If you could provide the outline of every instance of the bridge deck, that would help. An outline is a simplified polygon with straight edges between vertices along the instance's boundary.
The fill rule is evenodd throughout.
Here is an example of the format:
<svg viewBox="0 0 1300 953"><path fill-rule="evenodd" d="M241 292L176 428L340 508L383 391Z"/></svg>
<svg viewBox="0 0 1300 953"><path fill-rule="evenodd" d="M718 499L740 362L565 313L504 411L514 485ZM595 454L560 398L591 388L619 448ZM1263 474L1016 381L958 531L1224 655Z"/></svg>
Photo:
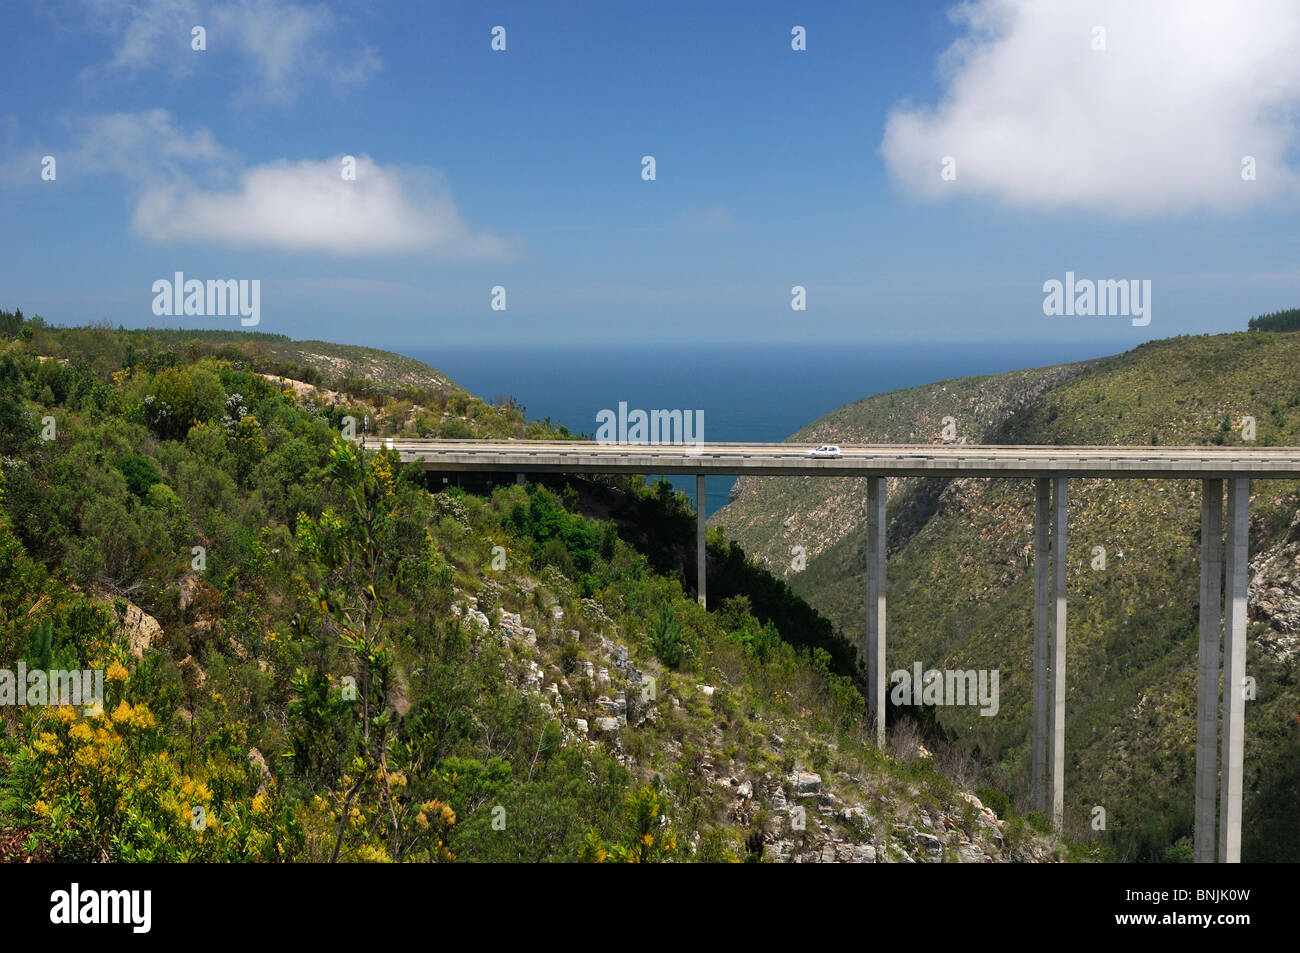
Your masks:
<svg viewBox="0 0 1300 953"><path fill-rule="evenodd" d="M857 476L1097 477L1218 479L1238 477L1257 479L1300 479L1300 448L1206 447L1103 447L955 445L841 445L842 458L820 459L804 456L810 444L778 443L710 443L695 445L603 444L584 442L395 439L393 445L405 462L417 462L428 470L455 471L752 475ZM371 448L387 442L371 437Z"/></svg>

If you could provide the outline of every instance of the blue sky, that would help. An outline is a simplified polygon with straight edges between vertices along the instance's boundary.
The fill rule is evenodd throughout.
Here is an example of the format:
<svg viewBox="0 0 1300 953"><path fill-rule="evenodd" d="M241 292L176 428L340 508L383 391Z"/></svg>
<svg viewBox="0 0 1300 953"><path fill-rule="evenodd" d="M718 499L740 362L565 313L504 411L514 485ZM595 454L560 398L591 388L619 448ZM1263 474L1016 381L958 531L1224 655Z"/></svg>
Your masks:
<svg viewBox="0 0 1300 953"><path fill-rule="evenodd" d="M239 328L231 317L155 317L152 282L166 277L261 281L260 331L402 349L464 344L786 341L1080 341L1121 349L1151 337L1240 329L1251 314L1300 305L1295 119L1300 98L1298 5L1277 0L1170 3L981 1L955 13L952 3L315 3L284 0L70 0L6 4L0 15L8 62L0 88L0 300L53 322ZM1135 328L1125 316L1045 316L1043 284L1070 271L1083 278L1151 280L1151 324ZM807 288L807 311L790 309L792 286ZM343 155L357 157L357 180L339 175ZM491 310L491 288L506 288L506 310ZM506 51L490 49L495 25L506 27ZM656 180L642 180L643 155L655 156ZM193 26L205 27L206 50L191 50ZM791 49L793 26L806 28L806 50ZM942 157L955 156L956 179L941 178ZM56 158L56 179L41 180L45 155ZM1242 179L1242 156L1253 156L1258 177Z"/></svg>

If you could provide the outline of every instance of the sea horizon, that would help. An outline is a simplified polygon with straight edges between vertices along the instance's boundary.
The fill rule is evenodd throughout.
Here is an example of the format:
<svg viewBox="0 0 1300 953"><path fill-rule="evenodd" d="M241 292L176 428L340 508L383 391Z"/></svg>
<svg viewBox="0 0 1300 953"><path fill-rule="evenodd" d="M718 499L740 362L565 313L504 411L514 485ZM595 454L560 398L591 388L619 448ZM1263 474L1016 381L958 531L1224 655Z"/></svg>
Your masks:
<svg viewBox="0 0 1300 953"><path fill-rule="evenodd" d="M480 398L490 401L512 397L524 407L527 417L564 425L576 434L595 435L600 410L617 411L621 401L631 409L704 411L704 440L716 442L778 442L839 407L876 394L950 379L1066 363L1121 353L1128 348L1111 341L952 342L941 348L931 343L894 341L878 343L788 343L600 344L525 346L405 345L389 349L431 365ZM726 503L735 478L709 477L706 483L706 514L711 516ZM694 479L676 475L669 482L693 499Z"/></svg>

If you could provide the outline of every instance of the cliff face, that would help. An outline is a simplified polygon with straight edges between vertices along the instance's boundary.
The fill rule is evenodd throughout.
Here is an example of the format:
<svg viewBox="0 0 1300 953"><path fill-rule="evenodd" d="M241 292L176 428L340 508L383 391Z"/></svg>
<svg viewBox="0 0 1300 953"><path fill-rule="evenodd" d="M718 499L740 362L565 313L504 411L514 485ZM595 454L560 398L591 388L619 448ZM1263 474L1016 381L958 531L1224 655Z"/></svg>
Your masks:
<svg viewBox="0 0 1300 953"><path fill-rule="evenodd" d="M1068 574L1067 830L1081 837L1106 836L1129 856L1180 859L1189 840L1192 813L1200 490L1194 482L1073 480L1070 485ZM790 439L808 442L938 442L945 415L954 419L957 440L1008 444L1232 444L1242 442L1242 417L1256 419L1256 444L1300 445L1300 338L1284 335L1240 334L1156 341L1116 358L985 378L962 379L873 397L836 410ZM1009 792L1026 791L1032 633L1032 487L1029 480L890 480L888 671L913 667L1000 670L999 714L982 718L972 708L941 707L921 713L981 759ZM1271 481L1252 486L1249 672L1259 688L1247 711L1246 856L1264 860L1300 857L1300 834L1283 803L1297 793L1300 696L1295 670L1300 640L1300 501L1295 484ZM857 480L747 480L715 520L856 642L863 637L865 488ZM1097 805L1107 808L1107 834L1092 832L1090 820ZM806 569L796 571L789 551L799 545L807 552Z"/></svg>

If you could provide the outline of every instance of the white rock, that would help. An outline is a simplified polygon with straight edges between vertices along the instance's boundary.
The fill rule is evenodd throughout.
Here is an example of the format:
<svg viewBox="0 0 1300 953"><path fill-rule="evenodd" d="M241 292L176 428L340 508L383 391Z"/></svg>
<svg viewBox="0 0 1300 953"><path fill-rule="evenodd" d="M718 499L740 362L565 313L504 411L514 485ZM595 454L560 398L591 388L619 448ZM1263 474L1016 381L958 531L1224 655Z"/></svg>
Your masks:
<svg viewBox="0 0 1300 953"><path fill-rule="evenodd" d="M810 772L796 771L789 778L794 787L796 794L803 795L815 794L820 791L822 779L818 774Z"/></svg>

